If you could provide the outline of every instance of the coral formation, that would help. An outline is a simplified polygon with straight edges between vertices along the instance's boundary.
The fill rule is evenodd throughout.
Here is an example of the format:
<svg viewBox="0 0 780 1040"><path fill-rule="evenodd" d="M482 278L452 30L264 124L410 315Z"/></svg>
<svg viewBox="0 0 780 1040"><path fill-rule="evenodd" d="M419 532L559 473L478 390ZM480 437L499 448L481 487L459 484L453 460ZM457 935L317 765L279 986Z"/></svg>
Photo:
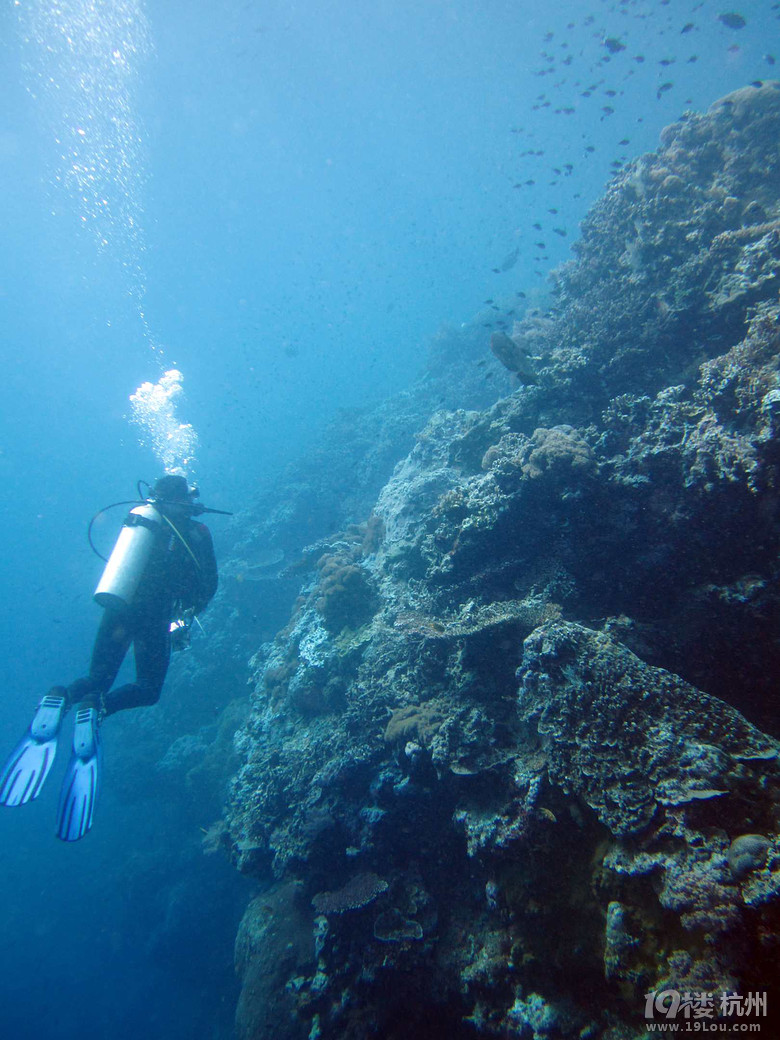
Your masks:
<svg viewBox="0 0 780 1040"><path fill-rule="evenodd" d="M323 617L327 630L332 633L339 633L344 627L356 628L368 619L371 613L372 599L370 584L364 569L345 555L334 554L323 556L317 565L320 572L319 595L317 606Z"/></svg>
<svg viewBox="0 0 780 1040"><path fill-rule="evenodd" d="M235 864L269 890L248 908L236 948L243 987L238 1032L249 1040L277 1037L604 1037L613 1040L644 1035L645 994L665 991L722 993L768 990L775 976L780 916L779 574L780 304L778 297L780 84L768 83L738 92L664 130L660 149L623 169L588 215L572 261L557 272L550 307L528 312L505 339L535 363L538 379L493 402L477 402L468 387L425 416L422 395L362 418L364 466L333 468L352 508L308 537L299 480L257 544L283 545L278 530L290 524L299 544L282 546L291 565L274 580L294 584L277 627L254 646L252 710L235 743L243 763L234 777L227 821ZM447 334L434 348L452 375L472 333ZM500 337L492 349L518 360Z"/></svg>
<svg viewBox="0 0 780 1040"><path fill-rule="evenodd" d="M335 892L325 892L317 893L312 899L312 905L318 914L340 913L361 908L372 902L388 888L387 882L372 872L364 872L354 876Z"/></svg>

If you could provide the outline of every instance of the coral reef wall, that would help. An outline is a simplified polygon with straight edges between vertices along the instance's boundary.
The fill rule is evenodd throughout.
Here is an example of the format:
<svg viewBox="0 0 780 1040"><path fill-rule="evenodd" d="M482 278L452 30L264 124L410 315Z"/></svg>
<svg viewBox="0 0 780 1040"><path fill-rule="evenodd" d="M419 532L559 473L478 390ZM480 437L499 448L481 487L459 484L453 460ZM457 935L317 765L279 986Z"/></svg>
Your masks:
<svg viewBox="0 0 780 1040"><path fill-rule="evenodd" d="M438 411L422 390L357 422L369 434L343 485L341 529L323 521L296 563L278 571L296 579L280 613L279 630L254 647L252 709L235 742L242 763L234 778L224 838L239 868L264 889L247 909L236 946L243 989L236 1022L243 1040L301 1038L644 1037L645 993L667 990L716 994L768 990L776 976L780 915L780 650L778 618L780 371L780 84L769 83L740 91L666 129L659 148L622 171L585 221L574 260L557 272L551 306L527 313L510 332L519 354L533 360L533 380L491 404L449 397ZM272 542L290 521L303 542L302 500L334 501L317 482L282 494L260 540ZM399 443L407 453L389 473Z"/></svg>

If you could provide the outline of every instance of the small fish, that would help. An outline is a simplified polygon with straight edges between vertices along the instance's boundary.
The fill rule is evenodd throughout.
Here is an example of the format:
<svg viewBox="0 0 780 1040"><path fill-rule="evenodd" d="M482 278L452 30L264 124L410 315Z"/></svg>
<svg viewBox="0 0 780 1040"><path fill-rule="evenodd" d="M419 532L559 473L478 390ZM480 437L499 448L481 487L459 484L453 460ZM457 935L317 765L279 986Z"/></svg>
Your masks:
<svg viewBox="0 0 780 1040"><path fill-rule="evenodd" d="M561 228L555 227L557 228L553 228L553 232L561 237L567 237L567 231L565 228Z"/></svg>
<svg viewBox="0 0 780 1040"><path fill-rule="evenodd" d="M601 109L605 116L609 116L613 114L615 110L612 106L607 105L602 107Z"/></svg>
<svg viewBox="0 0 780 1040"><path fill-rule="evenodd" d="M765 62L770 65L775 65L775 59L772 54L765 54L764 57Z"/></svg>
<svg viewBox="0 0 780 1040"><path fill-rule="evenodd" d="M612 54L614 54L626 49L626 45L617 37L606 37L603 42L604 47Z"/></svg>
<svg viewBox="0 0 780 1040"><path fill-rule="evenodd" d="M662 94L673 88L673 82L667 82L658 87L656 96L660 100Z"/></svg>
<svg viewBox="0 0 780 1040"><path fill-rule="evenodd" d="M627 138L623 138L619 143L620 146L627 146L630 142L631 141Z"/></svg>
<svg viewBox="0 0 780 1040"><path fill-rule="evenodd" d="M499 271L502 273L509 271L517 262L520 250L518 246L513 251L506 256L499 267Z"/></svg>
<svg viewBox="0 0 780 1040"><path fill-rule="evenodd" d="M736 30L742 29L746 24L746 20L743 16L736 12L727 12L719 15L718 20L725 26L731 29Z"/></svg>
<svg viewBox="0 0 780 1040"><path fill-rule="evenodd" d="M685 34L691 32L695 27L694 23L689 22L681 29L680 34Z"/></svg>

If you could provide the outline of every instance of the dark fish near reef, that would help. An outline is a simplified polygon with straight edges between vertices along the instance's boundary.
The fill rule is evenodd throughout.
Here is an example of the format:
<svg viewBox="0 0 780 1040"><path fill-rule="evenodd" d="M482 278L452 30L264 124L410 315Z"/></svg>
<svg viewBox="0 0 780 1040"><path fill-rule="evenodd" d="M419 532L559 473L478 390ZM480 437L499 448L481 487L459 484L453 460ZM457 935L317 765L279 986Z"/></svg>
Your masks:
<svg viewBox="0 0 780 1040"><path fill-rule="evenodd" d="M719 15L718 20L726 27L736 30L743 28L746 24L746 19L738 13L734 12L727 12Z"/></svg>
<svg viewBox="0 0 780 1040"><path fill-rule="evenodd" d="M500 331L492 333L490 343L491 351L496 357L509 371L514 373L523 384L538 384L538 377L532 357L528 351L505 333Z"/></svg>
<svg viewBox="0 0 780 1040"><path fill-rule="evenodd" d="M626 45L616 37L606 37L603 42L604 47L612 54L619 52L626 49Z"/></svg>
<svg viewBox="0 0 780 1040"><path fill-rule="evenodd" d="M519 255L519 247L516 247L511 253L507 255L499 266L498 270L502 273L509 271L517 262Z"/></svg>

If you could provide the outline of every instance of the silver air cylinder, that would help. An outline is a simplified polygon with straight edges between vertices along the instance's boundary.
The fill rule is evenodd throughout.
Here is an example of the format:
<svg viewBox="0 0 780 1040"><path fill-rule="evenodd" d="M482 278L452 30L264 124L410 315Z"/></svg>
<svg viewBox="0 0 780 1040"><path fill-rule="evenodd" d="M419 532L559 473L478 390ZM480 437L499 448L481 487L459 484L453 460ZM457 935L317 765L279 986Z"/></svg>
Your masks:
<svg viewBox="0 0 780 1040"><path fill-rule="evenodd" d="M101 606L118 608L129 606L132 602L148 561L157 536L162 529L161 516L152 505L146 503L132 509L122 529L94 594L94 598Z"/></svg>

